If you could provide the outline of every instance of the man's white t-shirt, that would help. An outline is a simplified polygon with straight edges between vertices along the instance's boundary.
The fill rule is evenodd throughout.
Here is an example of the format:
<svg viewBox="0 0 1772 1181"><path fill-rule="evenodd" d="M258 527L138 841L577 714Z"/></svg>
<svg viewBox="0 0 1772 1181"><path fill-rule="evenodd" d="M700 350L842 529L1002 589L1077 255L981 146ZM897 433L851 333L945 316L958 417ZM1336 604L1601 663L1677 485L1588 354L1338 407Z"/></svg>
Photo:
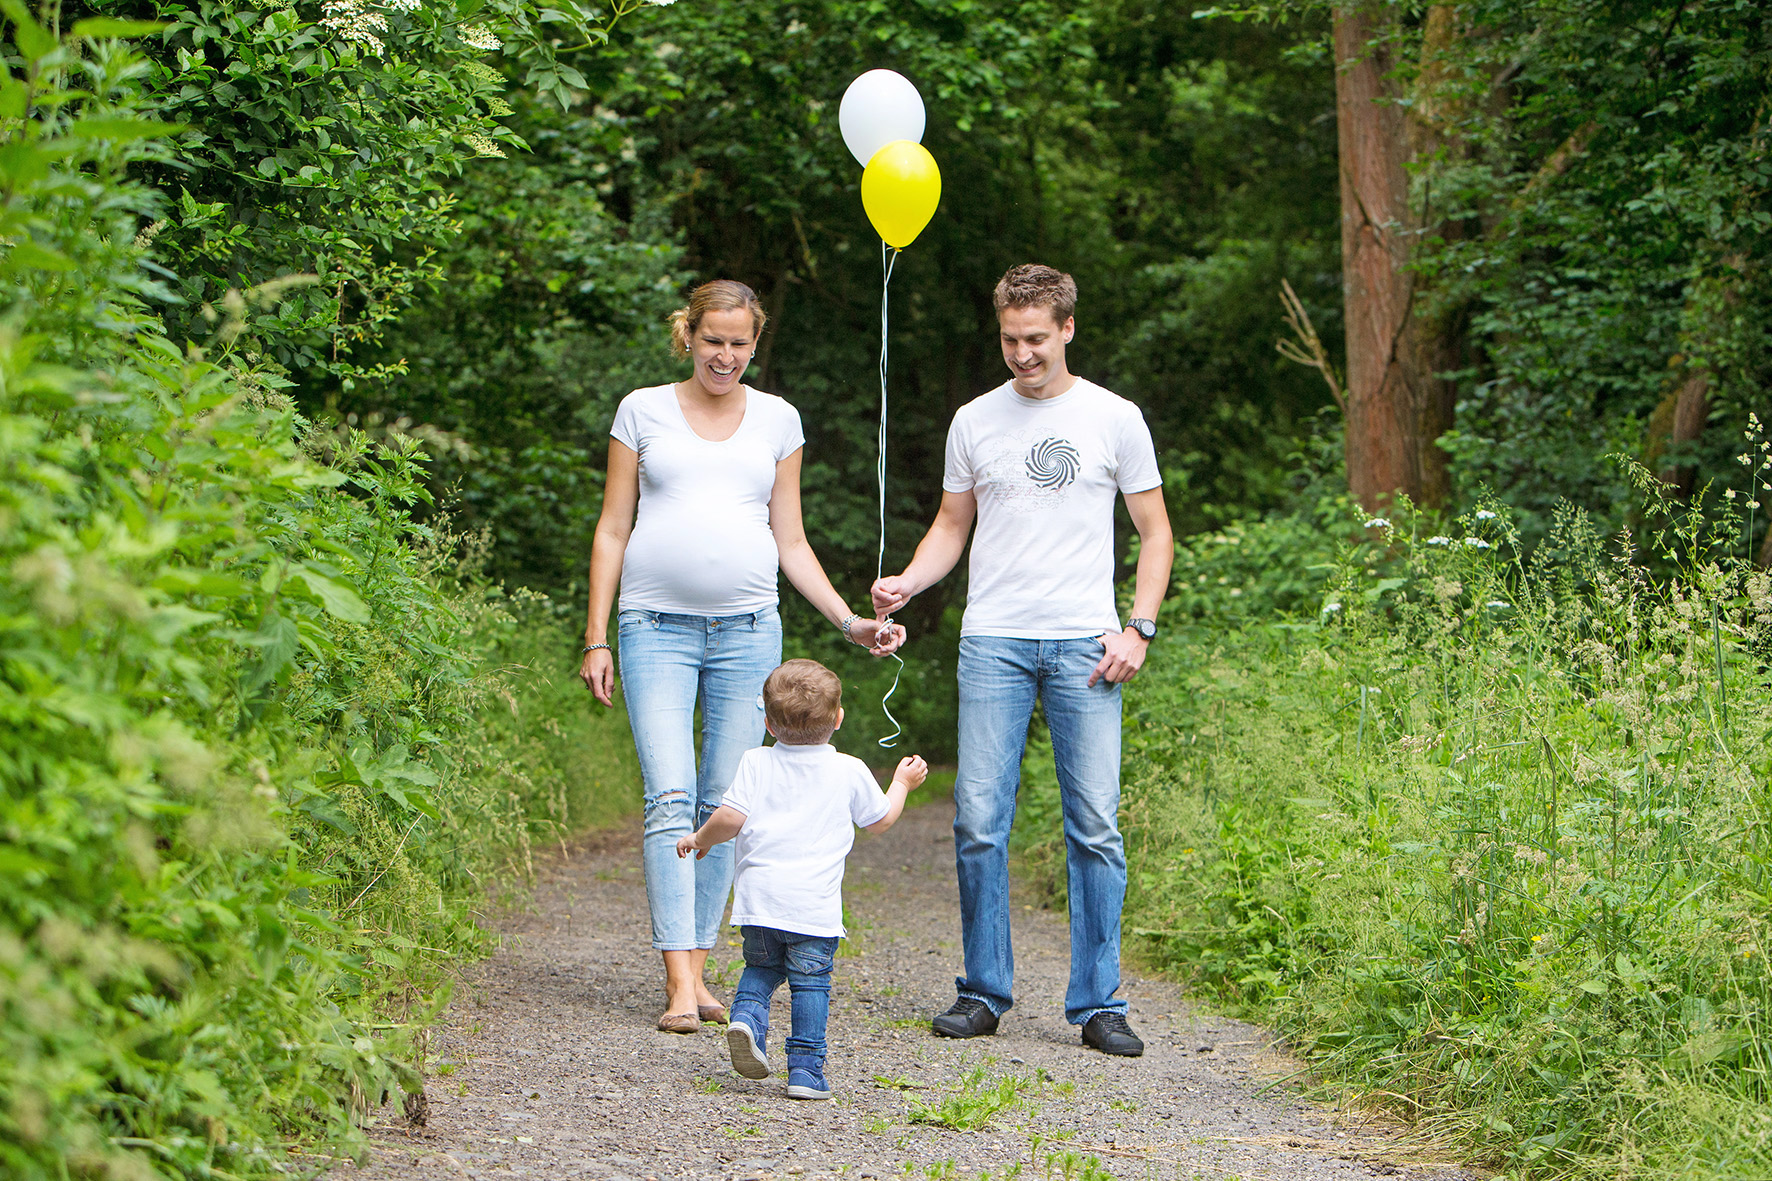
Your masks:
<svg viewBox="0 0 1772 1181"><path fill-rule="evenodd" d="M888 799L860 759L837 752L831 744L793 746L780 743L746 751L722 803L746 815L738 837L731 924L762 926L806 935L839 936L846 934L842 921L841 883L856 829L880 821L889 811Z"/></svg>
<svg viewBox="0 0 1772 1181"><path fill-rule="evenodd" d="M960 407L949 430L943 486L950 493L974 492L977 502L977 525L972 541L963 635L1036 639L1078 639L1122 630L1114 599L1114 501L1116 493L1133 494L1162 486L1151 434L1136 404L1079 377L1066 393L1044 400L1022 397L1009 382Z"/></svg>
<svg viewBox="0 0 1772 1181"><path fill-rule="evenodd" d="M798 412L781 397L743 387L747 410L736 432L717 443L697 436L684 417L673 384L634 390L621 402L610 435L639 456L639 500L636 522L623 559L619 608L708 616L739 615L761 610L778 603L778 550L768 521L777 463L805 444Z"/></svg>

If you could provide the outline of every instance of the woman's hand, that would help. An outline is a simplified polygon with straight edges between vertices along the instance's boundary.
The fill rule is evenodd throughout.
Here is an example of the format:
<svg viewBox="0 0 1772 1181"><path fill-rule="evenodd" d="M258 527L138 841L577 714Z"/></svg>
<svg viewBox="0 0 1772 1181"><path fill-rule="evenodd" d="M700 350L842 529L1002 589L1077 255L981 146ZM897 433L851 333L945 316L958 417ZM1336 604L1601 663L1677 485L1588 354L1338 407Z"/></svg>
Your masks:
<svg viewBox="0 0 1772 1181"><path fill-rule="evenodd" d="M869 649L871 655L883 657L896 651L909 637L903 625L875 619L857 618L850 626L848 634L852 642Z"/></svg>
<svg viewBox="0 0 1772 1181"><path fill-rule="evenodd" d="M606 706L612 706L615 669L612 653L606 648L600 648L584 654L579 676L600 703Z"/></svg>

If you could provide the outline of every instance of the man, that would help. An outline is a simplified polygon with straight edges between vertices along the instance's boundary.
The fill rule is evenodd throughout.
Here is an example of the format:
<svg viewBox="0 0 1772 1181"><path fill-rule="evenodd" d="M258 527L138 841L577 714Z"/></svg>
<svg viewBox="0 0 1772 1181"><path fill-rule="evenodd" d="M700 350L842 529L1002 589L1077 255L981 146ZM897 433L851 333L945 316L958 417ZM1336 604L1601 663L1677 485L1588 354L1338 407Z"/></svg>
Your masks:
<svg viewBox="0 0 1772 1181"><path fill-rule="evenodd" d="M953 569L977 518L958 665L959 741L955 833L966 976L957 980L958 1000L931 1023L939 1036L971 1037L994 1033L1001 1015L1013 1004L1007 847L1028 727L1036 698L1042 702L1055 753L1066 837L1072 950L1065 1014L1087 1045L1114 1055L1138 1056L1144 1046L1126 1021L1126 1002L1116 997L1126 865L1118 826L1122 684L1135 676L1146 657L1174 550L1151 437L1138 406L1068 371L1065 350L1074 335L1075 284L1070 276L1041 265L1021 265L1008 271L995 289L1002 353L1013 379L959 409L948 433L943 499L936 519L904 571L874 584L874 606L884 618ZM1141 540L1131 621L1122 629L1114 598L1113 501L1121 493Z"/></svg>

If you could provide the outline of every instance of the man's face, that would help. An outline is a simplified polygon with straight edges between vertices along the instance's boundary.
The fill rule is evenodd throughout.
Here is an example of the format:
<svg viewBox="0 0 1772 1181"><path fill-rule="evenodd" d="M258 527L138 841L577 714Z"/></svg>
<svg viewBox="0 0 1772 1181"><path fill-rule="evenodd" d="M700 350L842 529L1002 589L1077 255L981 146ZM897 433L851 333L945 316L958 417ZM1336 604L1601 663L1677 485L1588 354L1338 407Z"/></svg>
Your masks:
<svg viewBox="0 0 1772 1181"><path fill-rule="evenodd" d="M1024 396L1036 398L1056 395L1068 387L1069 376L1064 349L1074 334L1074 317L1058 323L1052 308L1045 306L1003 309L999 313L1000 341L1005 362L1012 374L1016 391ZM1056 380L1058 388L1048 389Z"/></svg>

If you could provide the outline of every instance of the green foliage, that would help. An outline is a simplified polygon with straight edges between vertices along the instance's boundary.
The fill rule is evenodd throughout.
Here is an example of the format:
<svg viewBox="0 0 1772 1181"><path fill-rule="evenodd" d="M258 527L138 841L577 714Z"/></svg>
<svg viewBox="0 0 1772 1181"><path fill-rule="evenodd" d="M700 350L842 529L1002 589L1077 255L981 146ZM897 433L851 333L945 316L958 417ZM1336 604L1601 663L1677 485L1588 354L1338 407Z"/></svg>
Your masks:
<svg viewBox="0 0 1772 1181"><path fill-rule="evenodd" d="M1695 466L1697 482L1738 483L1727 428L1760 404L1771 369L1772 291L1764 265L1772 235L1772 165L1766 156L1772 98L1772 43L1764 7L1735 0L1700 3L1600 4L1478 3L1458 6L1461 31L1431 64L1448 78L1439 101L1459 115L1454 145L1420 175L1451 215L1442 237L1429 249L1423 271L1445 302L1466 307L1482 362L1465 377L1457 427L1446 443L1467 493L1487 484L1516 506L1528 537L1543 537L1562 497L1588 509L1605 530L1621 524L1632 497L1607 455L1623 450L1651 462ZM1701 370L1708 385L1709 428L1697 442L1670 450L1668 436L1675 387Z"/></svg>
<svg viewBox="0 0 1772 1181"><path fill-rule="evenodd" d="M981 1065L967 1072L956 1087L934 1102L912 1099L907 1117L910 1122L931 1124L959 1131L972 1131L986 1128L998 1115L1021 1105L1023 1092L1028 1086L1028 1079L1007 1075L992 1079L986 1067Z"/></svg>
<svg viewBox="0 0 1772 1181"><path fill-rule="evenodd" d="M1123 820L1131 869L1126 928L1151 958L1288 1033L1326 1076L1396 1097L1423 1127L1529 1176L1754 1176L1762 1174L1772 983L1766 967L1767 782L1772 782L1772 725L1764 653L1772 632L1772 580L1726 554L1743 521L1725 512L1692 510L1652 496L1644 514L1663 577L1566 508L1545 544L1526 557L1512 512L1494 503L1446 527L1401 511L1346 545L1323 580L1325 606L1282 617L1189 620L1181 603L1129 696ZM1038 825L1032 837L1052 877L1063 863L1055 826ZM1048 762L1034 758L1029 805L1056 795Z"/></svg>
<svg viewBox="0 0 1772 1181"><path fill-rule="evenodd" d="M517 721L481 725L482 705L521 687L494 654L533 642L497 597L455 581L451 539L410 515L425 496L422 452L408 434L313 430L251 351L253 321L280 298L276 286L228 293L208 352L180 347L163 334L144 301L167 294L141 226L161 205L130 173L162 159L170 127L146 116L143 61L115 37L141 34L140 25L89 19L59 37L18 4L5 4L0 280L0 753L0 1170L10 1177L236 1176L271 1172L291 1137L347 1143L380 1104L423 1085L411 1035L447 993L432 990L444 963L484 944L471 912L492 873L520 872L530 843L588 818L594 777L565 795L557 780L577 770L526 703Z"/></svg>

